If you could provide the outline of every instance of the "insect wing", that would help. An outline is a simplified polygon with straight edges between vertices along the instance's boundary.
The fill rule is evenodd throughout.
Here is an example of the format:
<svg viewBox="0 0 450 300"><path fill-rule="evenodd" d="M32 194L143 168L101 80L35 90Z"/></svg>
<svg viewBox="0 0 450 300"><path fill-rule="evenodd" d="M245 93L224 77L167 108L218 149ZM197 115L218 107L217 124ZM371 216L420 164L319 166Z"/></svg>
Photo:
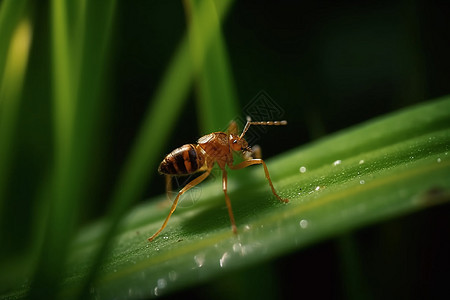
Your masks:
<svg viewBox="0 0 450 300"><path fill-rule="evenodd" d="M197 142L199 144L205 144L209 142L214 139L215 135L216 134L213 133L206 135L199 138Z"/></svg>

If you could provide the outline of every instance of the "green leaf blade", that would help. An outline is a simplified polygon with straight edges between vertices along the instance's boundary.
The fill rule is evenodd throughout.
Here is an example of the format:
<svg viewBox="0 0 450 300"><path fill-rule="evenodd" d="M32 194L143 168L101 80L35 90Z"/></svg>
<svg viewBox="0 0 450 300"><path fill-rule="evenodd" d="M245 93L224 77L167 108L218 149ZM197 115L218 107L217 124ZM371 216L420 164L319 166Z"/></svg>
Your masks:
<svg viewBox="0 0 450 300"><path fill-rule="evenodd" d="M449 100L433 102L421 107L429 120L420 124L421 131L417 130L417 120L412 120L417 112L414 108L366 124L295 150L269 162L269 171L278 173L274 185L281 195L290 198L289 204L279 203L271 194L261 168L255 167L251 170L241 170L248 173L246 180L235 181L230 171L230 195L239 232L239 236L234 236L231 231L219 180L214 180L201 186L200 195L187 193L165 230L154 242L148 243L145 238L160 226L169 209L163 202L144 204L132 211L123 222L120 233L116 236L111 255L106 261L92 293L96 297L101 299L113 296L119 298L157 296L216 277L227 271L243 268L289 252L296 251L318 241L391 218L424 209L429 206L449 202L450 198L450 132L442 108L450 104ZM406 138L399 138L398 142L387 139L373 147L344 156L345 147L329 147L330 141L351 140L358 136L357 142L366 143L370 138L364 136L380 127L388 128L391 123L398 124L399 120L408 121L409 126L402 125ZM89 234L83 243L75 243L70 276L74 284L84 276L83 258L96 243L95 231L101 232L101 227L93 227L80 236L79 241ZM305 156L316 162L316 168L308 168L302 173L298 168ZM296 167L295 173L284 166L288 162ZM332 157L343 158L340 162L332 161ZM352 147L359 143L346 143Z"/></svg>

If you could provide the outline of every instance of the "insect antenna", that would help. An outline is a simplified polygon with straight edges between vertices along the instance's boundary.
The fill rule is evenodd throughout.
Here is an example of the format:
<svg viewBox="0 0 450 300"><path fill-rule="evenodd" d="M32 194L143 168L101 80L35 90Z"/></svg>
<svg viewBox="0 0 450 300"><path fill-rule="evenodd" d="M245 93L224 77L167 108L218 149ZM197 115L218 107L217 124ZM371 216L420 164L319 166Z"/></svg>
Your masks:
<svg viewBox="0 0 450 300"><path fill-rule="evenodd" d="M274 125L278 126L279 125L287 125L287 121L286 120L278 121L251 121L251 117L249 116L247 116L247 122L239 138L241 138L243 137L250 126L251 125L262 125L267 126Z"/></svg>

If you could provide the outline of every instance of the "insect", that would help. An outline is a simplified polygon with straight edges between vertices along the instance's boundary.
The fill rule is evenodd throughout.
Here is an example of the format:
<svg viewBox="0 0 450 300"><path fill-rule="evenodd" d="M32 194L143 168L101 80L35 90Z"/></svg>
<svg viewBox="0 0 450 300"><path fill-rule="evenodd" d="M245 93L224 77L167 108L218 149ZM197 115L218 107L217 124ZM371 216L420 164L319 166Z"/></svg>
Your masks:
<svg viewBox="0 0 450 300"><path fill-rule="evenodd" d="M276 192L273 185L265 162L259 158L253 158L253 154L258 154L249 147L247 142L243 137L251 125L287 125L287 121L264 121L252 122L250 117L247 117L247 122L241 134L238 135L237 125L233 120L228 128L226 132L216 132L203 136L198 139L197 144L186 144L174 150L165 157L158 168L158 173L166 175L166 182L169 183L172 176L179 176L192 174L198 172L205 172L188 183L179 191L172 205L169 213L160 229L147 240L153 241L166 226L171 216L175 210L180 197L187 191L200 183L209 176L212 170L214 163L217 163L222 172L222 188L224 193L232 228L233 233L237 234L237 229L232 210L230 199L227 193L227 174L226 167L235 170L241 169L253 165L262 164L272 192L278 200L286 203L290 201L280 197ZM233 166L233 151L241 153L245 160Z"/></svg>

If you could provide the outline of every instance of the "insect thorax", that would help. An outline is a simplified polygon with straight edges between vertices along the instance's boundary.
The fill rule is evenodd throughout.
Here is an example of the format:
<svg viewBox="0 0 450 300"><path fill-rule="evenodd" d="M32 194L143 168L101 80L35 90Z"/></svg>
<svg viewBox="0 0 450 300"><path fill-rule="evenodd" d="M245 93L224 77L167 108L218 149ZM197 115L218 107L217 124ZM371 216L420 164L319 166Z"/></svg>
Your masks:
<svg viewBox="0 0 450 300"><path fill-rule="evenodd" d="M198 141L199 146L205 151L209 158L217 162L220 166L224 166L227 162L232 161L232 156L228 140L228 134L221 132L215 132L201 137Z"/></svg>

